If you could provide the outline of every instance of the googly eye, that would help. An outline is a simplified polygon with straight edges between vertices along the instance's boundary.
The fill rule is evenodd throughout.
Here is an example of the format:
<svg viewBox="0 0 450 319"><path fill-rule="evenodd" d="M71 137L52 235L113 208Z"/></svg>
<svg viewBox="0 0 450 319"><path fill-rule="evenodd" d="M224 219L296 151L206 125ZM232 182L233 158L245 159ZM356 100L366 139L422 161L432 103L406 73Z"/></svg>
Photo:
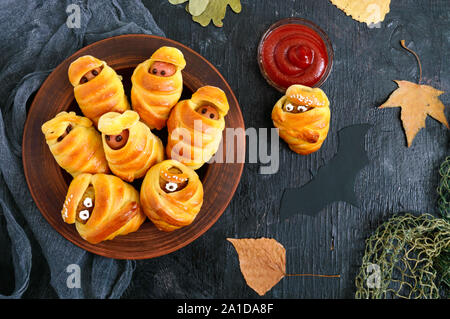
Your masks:
<svg viewBox="0 0 450 319"><path fill-rule="evenodd" d="M178 187L178 185L176 183L170 182L165 185L166 190L171 192L175 191Z"/></svg>
<svg viewBox="0 0 450 319"><path fill-rule="evenodd" d="M293 111L294 107L293 105L289 103L289 105L288 103L285 107L286 111Z"/></svg>
<svg viewBox="0 0 450 319"><path fill-rule="evenodd" d="M82 210L79 215L80 219L84 221L88 219L90 215L88 210Z"/></svg>
<svg viewBox="0 0 450 319"><path fill-rule="evenodd" d="M297 108L298 111L303 112L307 110L307 108L305 106L301 105L300 104Z"/></svg>
<svg viewBox="0 0 450 319"><path fill-rule="evenodd" d="M84 200L83 205L88 208L89 208L93 206L93 203L91 198L88 197Z"/></svg>

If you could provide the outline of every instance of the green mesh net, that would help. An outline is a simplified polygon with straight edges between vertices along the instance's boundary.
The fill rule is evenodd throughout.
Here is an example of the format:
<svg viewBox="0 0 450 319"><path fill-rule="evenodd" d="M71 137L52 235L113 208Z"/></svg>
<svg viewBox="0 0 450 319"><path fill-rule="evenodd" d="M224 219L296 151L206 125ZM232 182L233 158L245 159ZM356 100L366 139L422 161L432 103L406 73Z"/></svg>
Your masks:
<svg viewBox="0 0 450 319"><path fill-rule="evenodd" d="M372 236L367 239L365 252L360 269L355 279L356 289L355 298L450 298L450 225L449 212L450 190L449 184L450 168L450 157L446 157L440 168L441 181L438 188L439 199L438 208L443 218L437 218L427 214L416 216L408 213L396 215L378 227Z"/></svg>
<svg viewBox="0 0 450 319"><path fill-rule="evenodd" d="M450 221L450 156L445 159L445 160L442 164L439 170L439 173L441 177L441 181L439 185L437 190L439 198L438 201L438 208L443 218L444 218Z"/></svg>

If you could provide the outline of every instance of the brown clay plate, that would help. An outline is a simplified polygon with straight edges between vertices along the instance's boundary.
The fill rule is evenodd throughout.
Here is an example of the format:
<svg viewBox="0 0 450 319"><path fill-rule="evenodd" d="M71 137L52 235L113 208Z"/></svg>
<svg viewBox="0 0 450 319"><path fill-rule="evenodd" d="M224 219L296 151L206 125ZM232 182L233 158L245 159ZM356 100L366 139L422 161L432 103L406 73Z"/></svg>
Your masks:
<svg viewBox="0 0 450 319"><path fill-rule="evenodd" d="M184 87L182 99L190 97L193 92L203 85L219 86L226 94L231 108L225 119L227 127L245 129L242 115L236 98L227 82L214 66L193 50L173 40L149 35L123 35L99 41L83 48L61 63L47 78L37 93L30 107L25 125L23 137L23 162L26 179L33 198L42 215L60 234L73 243L86 250L96 254L112 258L125 259L140 259L151 258L167 254L183 247L199 237L215 223L227 207L238 185L242 172L244 163L217 163L207 164L197 171L203 182L204 190L204 202L201 210L192 224L188 226L170 233L159 231L148 219L136 232L94 245L82 239L77 232L74 225L64 223L60 213L71 178L64 170L59 167L51 154L41 131L41 125L61 111L73 111L82 116L74 98L73 89L68 80L67 71L70 63L80 56L89 54L105 61L122 76L125 90L129 98L132 72L137 65L150 57L155 50L162 46L173 46L179 48L184 54L187 64L183 72ZM222 147L226 151L227 143L236 154L238 146L241 152L245 152L245 136L236 141L227 141L224 130ZM165 141L166 131L156 132ZM132 184L139 190L141 181Z"/></svg>

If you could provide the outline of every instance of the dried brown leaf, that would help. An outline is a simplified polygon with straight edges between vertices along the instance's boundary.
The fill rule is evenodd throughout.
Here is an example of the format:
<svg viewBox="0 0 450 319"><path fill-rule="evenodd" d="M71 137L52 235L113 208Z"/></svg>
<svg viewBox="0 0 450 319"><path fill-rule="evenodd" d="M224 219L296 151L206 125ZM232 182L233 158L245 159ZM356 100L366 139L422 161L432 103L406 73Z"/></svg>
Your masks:
<svg viewBox="0 0 450 319"><path fill-rule="evenodd" d="M379 107L381 108L394 107L401 107L401 118L407 139L408 147L410 147L414 138L421 128L425 128L425 122L427 115L429 115L449 128L444 112L445 107L438 97L445 92L436 89L431 86L417 84L407 81L395 81L399 88L392 93L387 101Z"/></svg>
<svg viewBox="0 0 450 319"><path fill-rule="evenodd" d="M249 238L243 239L239 239L227 238L228 241L232 243L238 254L241 271L248 285L260 295L262 296L280 281L286 274L286 251L284 247L274 239L265 238L253 239Z"/></svg>

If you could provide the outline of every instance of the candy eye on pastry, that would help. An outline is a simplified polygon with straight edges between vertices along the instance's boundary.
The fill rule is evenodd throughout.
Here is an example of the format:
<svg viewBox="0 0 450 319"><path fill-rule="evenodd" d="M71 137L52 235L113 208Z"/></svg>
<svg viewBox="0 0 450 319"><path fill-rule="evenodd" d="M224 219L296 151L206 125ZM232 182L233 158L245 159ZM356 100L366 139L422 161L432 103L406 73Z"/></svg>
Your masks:
<svg viewBox="0 0 450 319"><path fill-rule="evenodd" d="M197 108L196 112L209 119L218 120L219 118L219 114L216 107L211 105L204 105Z"/></svg>
<svg viewBox="0 0 450 319"><path fill-rule="evenodd" d="M177 68L174 64L165 62L158 61L154 61L156 62L153 62L149 69L149 73L153 74L153 75L165 77L169 77L175 74L177 70Z"/></svg>
<svg viewBox="0 0 450 319"><path fill-rule="evenodd" d="M80 84L84 84L84 83L88 82L97 76L103 69L103 65L99 67L97 67L85 73L81 79L80 80Z"/></svg>
<svg viewBox="0 0 450 319"><path fill-rule="evenodd" d="M110 148L116 150L120 149L125 146L128 141L129 135L129 130L125 128L120 134L116 135L105 135L105 138L106 142Z"/></svg>
<svg viewBox="0 0 450 319"><path fill-rule="evenodd" d="M186 187L188 183L188 179L187 175L182 173L182 171L175 167L170 168L161 170L159 179L160 187L163 191L167 193L171 193L182 190Z"/></svg>

